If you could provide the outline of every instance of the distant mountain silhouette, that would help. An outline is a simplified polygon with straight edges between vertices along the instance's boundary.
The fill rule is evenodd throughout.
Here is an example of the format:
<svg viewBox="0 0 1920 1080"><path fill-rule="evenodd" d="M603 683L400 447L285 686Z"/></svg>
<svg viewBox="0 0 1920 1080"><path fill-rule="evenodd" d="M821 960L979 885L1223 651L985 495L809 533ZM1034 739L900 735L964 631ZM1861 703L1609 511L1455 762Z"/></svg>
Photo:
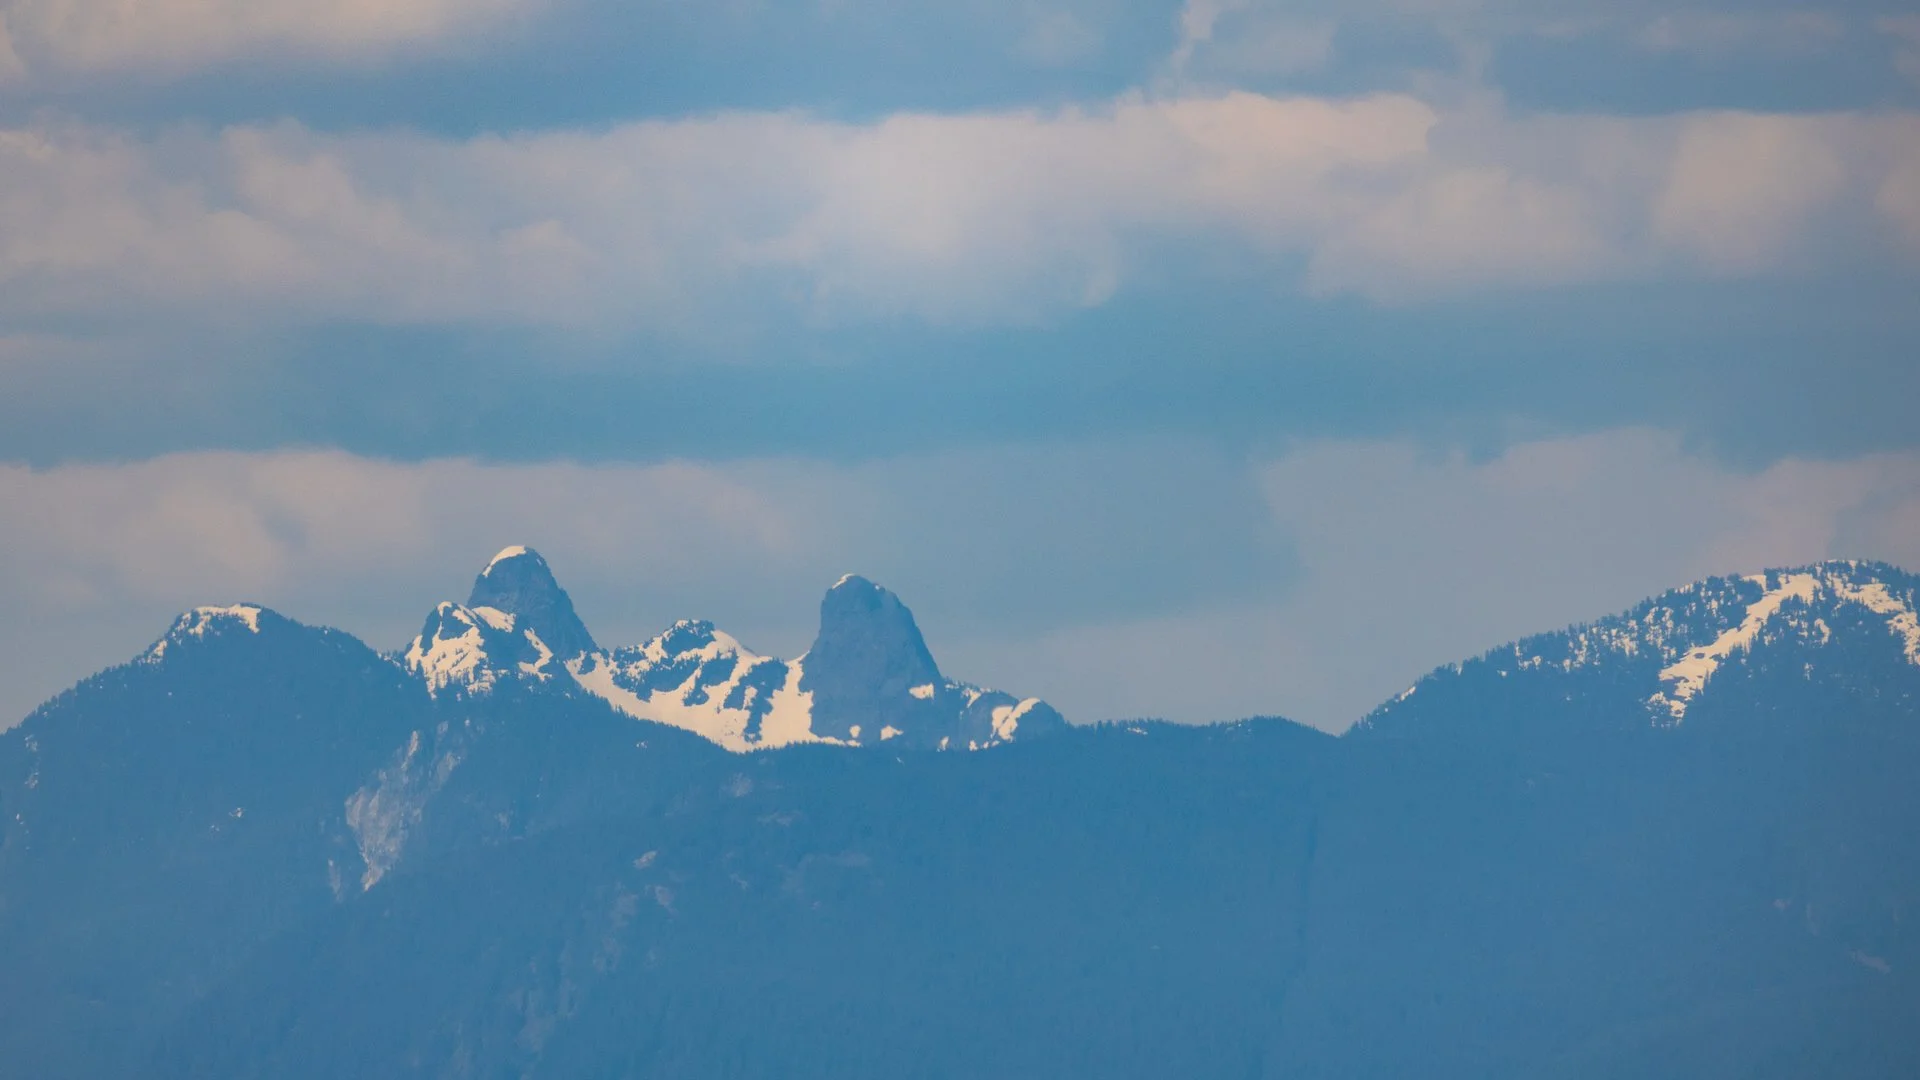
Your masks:
<svg viewBox="0 0 1920 1080"><path fill-rule="evenodd" d="M598 648L540 554L518 545L502 551L479 576L467 605L440 604L401 659L436 694L485 695L507 680L542 685L562 691L584 690L632 717L685 728L732 750L765 749L812 741L857 745L898 741L896 748L981 749L1063 730L1066 722L1046 703L951 681L941 675L910 612L893 593L853 574L840 579L822 601L819 637L806 655L790 662L757 655L709 623L685 620L641 646L611 650Z"/></svg>
<svg viewBox="0 0 1920 1080"><path fill-rule="evenodd" d="M897 597L855 576L828 592L815 646L791 663L755 655L708 623L684 622L639 647L601 649L537 554L509 548L463 604L440 604L413 645L392 656L250 605L189 611L146 653L55 698L0 740L0 1072L23 1076L552 1077L1911 1077L1920 1069L1920 620L1920 579L1887 565L1843 562L1700 582L1589 625L1527 639L1431 674L1338 739L1274 718L1197 729L1134 721L1070 729L1045 705L947 681Z"/></svg>

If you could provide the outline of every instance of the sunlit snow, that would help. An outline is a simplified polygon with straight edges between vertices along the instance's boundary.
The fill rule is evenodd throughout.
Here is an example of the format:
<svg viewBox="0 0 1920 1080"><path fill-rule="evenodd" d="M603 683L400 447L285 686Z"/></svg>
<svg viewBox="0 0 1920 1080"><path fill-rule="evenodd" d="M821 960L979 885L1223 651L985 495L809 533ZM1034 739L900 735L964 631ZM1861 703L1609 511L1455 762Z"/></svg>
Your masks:
<svg viewBox="0 0 1920 1080"><path fill-rule="evenodd" d="M263 609L254 605L198 606L180 615L166 634L141 657L148 661L158 661L166 655L169 643L191 638L195 639L204 638L211 629L224 624L243 627L249 632L257 634L261 630L260 619Z"/></svg>
<svg viewBox="0 0 1920 1080"><path fill-rule="evenodd" d="M1803 573L1786 576L1779 586L1764 592L1761 598L1747 608L1746 615L1739 625L1723 633L1710 644L1690 650L1683 658L1660 671L1659 677L1665 688L1658 697L1676 723L1684 718L1688 704L1702 690L1723 661L1736 650L1749 650L1762 629L1789 598L1811 603L1821 582L1812 575ZM1764 588L1767 583L1764 577L1749 578Z"/></svg>
<svg viewBox="0 0 1920 1080"><path fill-rule="evenodd" d="M482 576L486 576L501 562L527 555L529 550L524 546L518 545L514 545L504 548L494 556L482 572Z"/></svg>

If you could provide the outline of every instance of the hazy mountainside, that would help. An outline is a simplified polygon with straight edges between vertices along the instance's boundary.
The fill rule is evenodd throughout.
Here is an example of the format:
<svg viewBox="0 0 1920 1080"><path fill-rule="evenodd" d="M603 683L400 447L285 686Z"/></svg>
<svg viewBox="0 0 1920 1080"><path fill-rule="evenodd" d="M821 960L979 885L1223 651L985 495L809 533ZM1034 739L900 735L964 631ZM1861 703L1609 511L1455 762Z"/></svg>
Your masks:
<svg viewBox="0 0 1920 1080"><path fill-rule="evenodd" d="M139 660L94 677L48 703L0 742L0 956L7 958L0 984L0 1047L10 1076L110 1075L93 1055L120 1052L157 1033L257 948L287 927L328 912L362 873L347 800L417 728L431 728L428 698L396 667L347 635L304 627L255 607L189 612Z"/></svg>
<svg viewBox="0 0 1920 1080"><path fill-rule="evenodd" d="M1308 1064L1335 1073L1471 1075L1479 1061L1506 1061L1510 1075L1898 1076L1920 1070L1920 1041L1909 1033L1920 1004L1920 666L1914 618L1920 580L1885 565L1837 563L1693 584L1591 625L1528 639L1431 675L1348 733L1339 796L1325 804L1321 842L1367 856L1319 862L1316 910L1367 913L1319 927L1316 943L1343 961L1302 991L1310 1004L1294 1028ZM1315 1041L1371 1010L1401 1015L1391 1040Z"/></svg>
<svg viewBox="0 0 1920 1080"><path fill-rule="evenodd" d="M1359 731L1379 734L1449 736L1488 731L1471 702L1486 695L1508 698L1557 694L1588 723L1621 728L1674 727L1725 707L1713 702L1720 686L1772 671L1855 698L1879 701L1878 680L1892 680L1884 689L1899 701L1909 686L1903 681L1920 663L1920 619L1916 618L1916 578L1884 564L1833 562L1811 567L1702 581L1652 599L1623 614L1562 632L1530 637L1465 663L1441 669L1361 721ZM1558 727L1539 727L1537 734L1552 734ZM1570 700L1576 686L1583 700Z"/></svg>
<svg viewBox="0 0 1920 1080"><path fill-rule="evenodd" d="M708 624L684 623L631 650L598 647L536 554L509 550L484 573L467 605L441 605L411 648L393 658L251 607L190 612L144 657L79 685L1 738L0 1059L17 1075L849 1077L1920 1076L1920 788L1920 580L1885 565L1840 563L1697 583L1595 624L1532 638L1432 674L1338 740L1276 719L1208 728L1034 725L1042 707L946 681L896 597L853 577L827 594L819 640L796 662L757 657ZM994 725L1021 707L1016 740L984 754L913 752L1002 742Z"/></svg>

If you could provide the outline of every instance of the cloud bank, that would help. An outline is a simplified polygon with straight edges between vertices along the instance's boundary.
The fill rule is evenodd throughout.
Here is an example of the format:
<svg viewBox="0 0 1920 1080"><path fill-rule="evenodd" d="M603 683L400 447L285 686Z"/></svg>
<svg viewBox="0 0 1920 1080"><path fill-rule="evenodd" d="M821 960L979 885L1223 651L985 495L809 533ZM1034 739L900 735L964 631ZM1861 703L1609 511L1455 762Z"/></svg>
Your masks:
<svg viewBox="0 0 1920 1080"><path fill-rule="evenodd" d="M1920 117L1706 113L1636 120L1509 116L1493 106L1444 109L1406 94L1323 100L1232 93L1204 98L1125 98L1100 108L956 115L902 114L856 125L791 114L738 114L583 131L448 140L404 133L324 135L295 125L171 131L149 139L78 124L0 132L0 282L9 319L264 320L270 324L344 318L403 323L523 323L577 328L696 327L702 317L777 297L806 319L844 323L906 317L938 323L1018 323L1102 302L1151 271L1167 245L1220 244L1266 265L1277 286L1401 303L1480 290L1678 274L1747 275L1913 259L1920 251Z"/></svg>

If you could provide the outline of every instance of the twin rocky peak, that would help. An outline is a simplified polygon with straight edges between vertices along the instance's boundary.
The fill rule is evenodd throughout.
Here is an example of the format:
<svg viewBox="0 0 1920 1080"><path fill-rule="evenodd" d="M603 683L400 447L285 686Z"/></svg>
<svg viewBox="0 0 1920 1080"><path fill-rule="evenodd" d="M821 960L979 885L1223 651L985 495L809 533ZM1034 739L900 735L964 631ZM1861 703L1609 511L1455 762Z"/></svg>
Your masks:
<svg viewBox="0 0 1920 1080"><path fill-rule="evenodd" d="M821 605L819 633L808 652L791 662L755 654L707 621L683 621L641 645L607 650L596 643L543 558L530 548L510 547L498 554L479 575L466 604L440 603L400 660L435 695L487 695L509 683L584 690L630 716L689 730L733 751L768 749L795 744L886 745L920 749L980 749L1065 728L1065 720L1046 703L954 681L942 675L907 607L893 593L859 576L845 576L829 590Z"/></svg>

